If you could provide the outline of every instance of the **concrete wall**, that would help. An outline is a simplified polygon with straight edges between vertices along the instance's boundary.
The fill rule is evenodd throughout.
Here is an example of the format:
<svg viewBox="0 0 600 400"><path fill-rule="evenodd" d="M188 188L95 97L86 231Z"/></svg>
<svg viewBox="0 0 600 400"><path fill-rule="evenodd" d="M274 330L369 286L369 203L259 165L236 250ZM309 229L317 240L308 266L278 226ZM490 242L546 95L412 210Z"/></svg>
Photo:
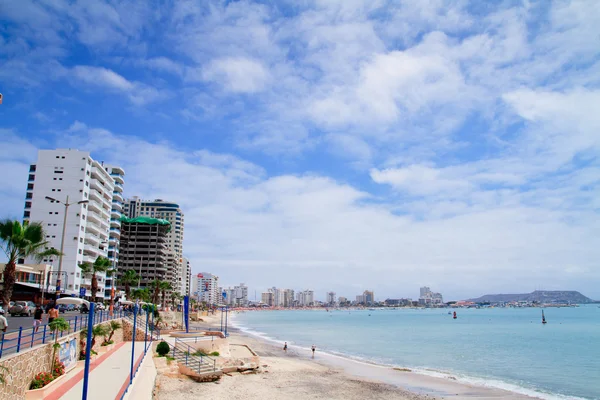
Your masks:
<svg viewBox="0 0 600 400"><path fill-rule="evenodd" d="M52 342L17 354L13 354L2 358L0 365L8 368L8 372L4 372L6 382L4 385L0 384L0 399L5 400L20 400L24 398L25 392L28 388L34 376L41 372L49 372L52 365L52 353L53 355ZM78 339L79 333L76 333L62 337L60 341L69 340L74 337Z"/></svg>

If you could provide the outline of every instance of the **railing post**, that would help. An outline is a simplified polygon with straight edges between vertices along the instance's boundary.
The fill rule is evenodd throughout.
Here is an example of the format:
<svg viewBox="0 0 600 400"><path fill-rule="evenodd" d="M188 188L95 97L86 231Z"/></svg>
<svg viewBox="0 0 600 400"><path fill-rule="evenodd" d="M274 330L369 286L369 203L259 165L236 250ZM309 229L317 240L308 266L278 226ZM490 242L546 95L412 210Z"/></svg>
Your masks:
<svg viewBox="0 0 600 400"><path fill-rule="evenodd" d="M201 361L199 361L198 364L198 373L200 373L201 369Z"/></svg>
<svg viewBox="0 0 600 400"><path fill-rule="evenodd" d="M45 344L46 335L47 325L44 325L43 334L42 340L42 344Z"/></svg>
<svg viewBox="0 0 600 400"><path fill-rule="evenodd" d="M133 323L132 344L132 353L131 357L130 376L130 385L132 384L133 378L133 369L135 353L135 349L136 329L137 323L136 325L137 319L137 306L134 306L134 319Z"/></svg>
<svg viewBox="0 0 600 400"><path fill-rule="evenodd" d="M17 344L17 348L16 352L18 353L20 350L21 341L22 335L22 327L19 327L18 340Z"/></svg>
<svg viewBox="0 0 600 400"><path fill-rule="evenodd" d="M147 308L146 312L146 316L145 331L144 341L145 343L144 350L144 354L148 353L147 352L147 342L148 324L148 315L149 313Z"/></svg>
<svg viewBox="0 0 600 400"><path fill-rule="evenodd" d="M86 350L86 355L84 368L83 385L82 400L87 400L88 389L89 377L90 361L92 348L91 344L92 340L92 331L94 315L95 303L90 303L88 319L87 331ZM92 325L90 328L90 324Z"/></svg>
<svg viewBox="0 0 600 400"><path fill-rule="evenodd" d="M2 355L5 339L5 333L2 333L2 340L0 342L0 357L1 359Z"/></svg>
<svg viewBox="0 0 600 400"><path fill-rule="evenodd" d="M186 360L185 364L187 367L188 363L188 360L189 352L190 351L186 352Z"/></svg>
<svg viewBox="0 0 600 400"><path fill-rule="evenodd" d="M31 343L30 347L33 347L34 343L35 335L35 327L36 329L35 325L32 329L32 334Z"/></svg>
<svg viewBox="0 0 600 400"><path fill-rule="evenodd" d="M75 316L74 323L74 332L77 332L77 328L78 316Z"/></svg>

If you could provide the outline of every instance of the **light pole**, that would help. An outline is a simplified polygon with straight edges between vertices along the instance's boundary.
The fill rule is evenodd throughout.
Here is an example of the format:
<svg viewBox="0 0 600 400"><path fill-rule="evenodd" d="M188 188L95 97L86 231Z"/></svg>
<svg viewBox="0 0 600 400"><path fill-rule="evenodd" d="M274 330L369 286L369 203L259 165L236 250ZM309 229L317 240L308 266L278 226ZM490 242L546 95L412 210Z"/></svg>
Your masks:
<svg viewBox="0 0 600 400"><path fill-rule="evenodd" d="M89 202L89 200L84 200L76 202L69 203L69 196L66 197L66 201L62 202L49 196L45 196L45 199L49 200L53 202L57 202L64 205L65 208L64 213L62 232L60 248L59 262L57 274L56 293L56 299L60 298L61 288L61 282L60 277L62 270L62 266L64 247L64 242L66 230L67 223L68 209L70 205L77 204L84 204Z"/></svg>

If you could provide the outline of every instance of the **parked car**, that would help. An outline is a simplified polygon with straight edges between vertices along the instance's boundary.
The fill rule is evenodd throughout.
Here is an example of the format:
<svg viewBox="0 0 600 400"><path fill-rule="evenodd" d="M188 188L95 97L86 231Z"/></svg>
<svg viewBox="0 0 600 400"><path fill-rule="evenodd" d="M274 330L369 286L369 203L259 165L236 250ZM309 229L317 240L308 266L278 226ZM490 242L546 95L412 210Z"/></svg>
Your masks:
<svg viewBox="0 0 600 400"><path fill-rule="evenodd" d="M36 307L34 303L30 301L26 302L27 301L16 301L14 305L9 309L9 314L13 317L18 315L23 316L32 316L34 312Z"/></svg>

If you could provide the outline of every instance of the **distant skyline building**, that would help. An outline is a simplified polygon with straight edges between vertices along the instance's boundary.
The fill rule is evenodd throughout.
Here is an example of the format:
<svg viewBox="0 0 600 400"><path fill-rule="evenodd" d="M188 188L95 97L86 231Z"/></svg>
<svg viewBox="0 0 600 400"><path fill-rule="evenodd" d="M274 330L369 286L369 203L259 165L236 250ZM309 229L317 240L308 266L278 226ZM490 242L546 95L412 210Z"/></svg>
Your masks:
<svg viewBox="0 0 600 400"><path fill-rule="evenodd" d="M201 272L196 275L197 298L199 302L204 302L210 305L217 305L222 303L222 293L219 292L218 276L212 274L207 272Z"/></svg>
<svg viewBox="0 0 600 400"><path fill-rule="evenodd" d="M439 305L443 304L443 297L441 293L435 293L431 291L429 287L425 286L420 288L419 304L424 305Z"/></svg>
<svg viewBox="0 0 600 400"><path fill-rule="evenodd" d="M135 195L124 202L123 212L127 217L132 218L140 216L164 219L171 223L171 229L168 233L167 241L168 257L167 264L168 266L166 278L180 294L185 295L184 287L183 283L186 279L187 270L184 266L183 255L184 225L184 215L178 204L160 199L151 200L143 200Z"/></svg>
<svg viewBox="0 0 600 400"><path fill-rule="evenodd" d="M346 297L340 296L338 299L339 304L342 304L347 302L349 300Z"/></svg>
<svg viewBox="0 0 600 400"><path fill-rule="evenodd" d="M306 290L296 293L296 302L298 306L309 306L314 305L314 291L310 290Z"/></svg>
<svg viewBox="0 0 600 400"><path fill-rule="evenodd" d="M191 290L192 272L191 264L188 258L183 257L182 268L182 278L181 282L180 293L185 296L191 294Z"/></svg>
<svg viewBox="0 0 600 400"><path fill-rule="evenodd" d="M274 303L274 295L272 291L266 291L268 292L263 292L261 296L261 302L266 305L271 307Z"/></svg>
<svg viewBox="0 0 600 400"><path fill-rule="evenodd" d="M325 303L331 305L337 304L336 303L336 293L334 292L327 292L326 301Z"/></svg>
<svg viewBox="0 0 600 400"><path fill-rule="evenodd" d="M118 219L119 215L114 206L114 199L119 199L123 187L125 171L117 166L108 167L93 159L89 152L72 149L58 149L54 150L40 150L35 164L30 165L26 192L23 222L36 221L42 222L50 248L60 250L65 214L64 202L70 203L65 230L61 273L58 277L59 257L45 258L42 262L54 265L53 272L50 276L50 284L55 286L59 277L61 281L61 292L78 297L83 287L87 296L91 296L91 274L83 275L79 266L83 261L92 263L100 256L109 257L109 247L117 243L120 233L114 219ZM97 273L98 289L95 298L105 299L111 293L106 291L106 273ZM118 255L114 248L110 258L114 261ZM36 260L20 260L30 264Z"/></svg>

